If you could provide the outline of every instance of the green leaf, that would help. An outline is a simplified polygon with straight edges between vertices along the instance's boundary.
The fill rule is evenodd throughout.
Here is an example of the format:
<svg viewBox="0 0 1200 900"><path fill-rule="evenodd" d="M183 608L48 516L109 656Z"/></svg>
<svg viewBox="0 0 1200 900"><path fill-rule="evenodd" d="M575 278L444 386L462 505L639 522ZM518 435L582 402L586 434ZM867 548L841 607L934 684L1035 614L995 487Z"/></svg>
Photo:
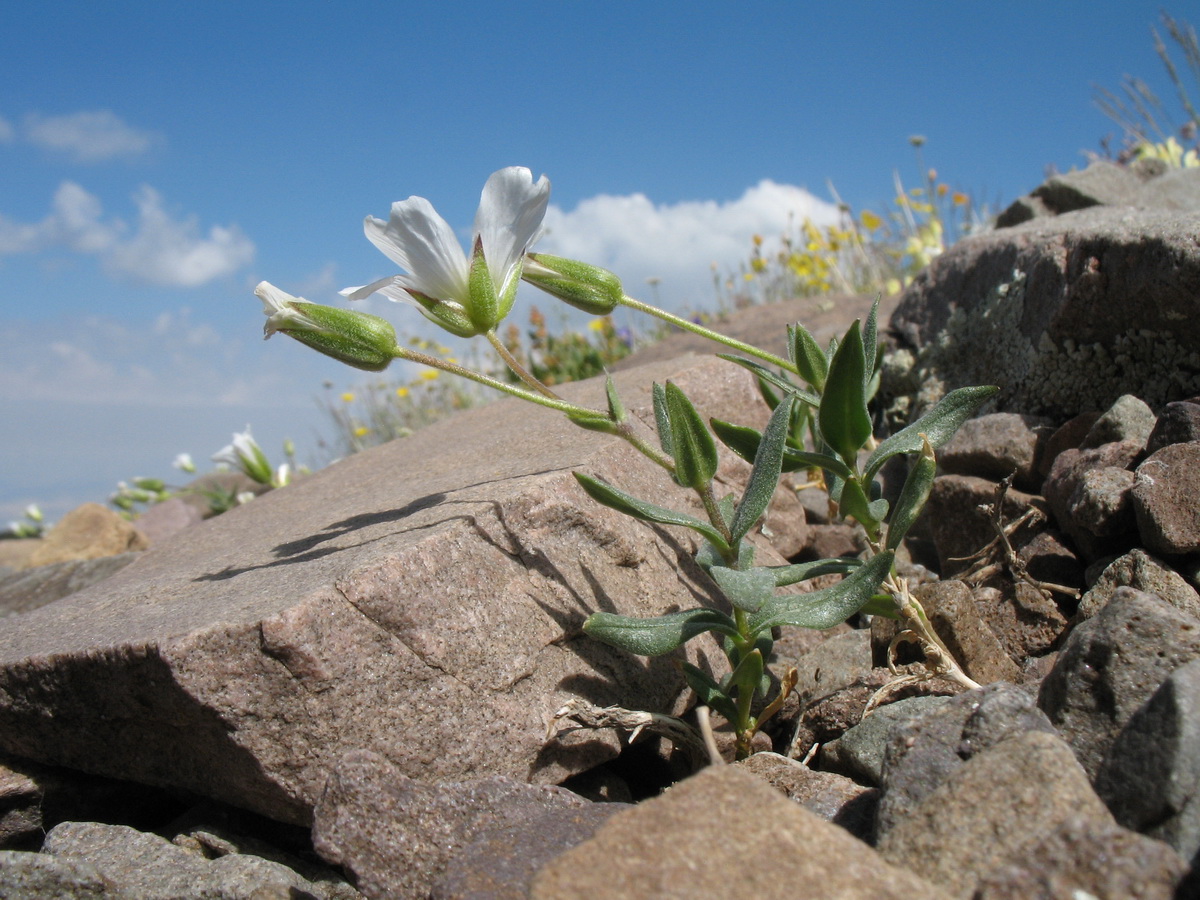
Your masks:
<svg viewBox="0 0 1200 900"><path fill-rule="evenodd" d="M695 560L706 572L715 566L729 566L719 549L706 540L695 555ZM737 567L744 570L749 569L753 564L755 549L753 545L744 541L740 546Z"/></svg>
<svg viewBox="0 0 1200 900"><path fill-rule="evenodd" d="M608 434L615 434L617 429L613 421L606 414L588 413L575 414L567 413L566 418L574 424L586 430L590 430Z"/></svg>
<svg viewBox="0 0 1200 900"><path fill-rule="evenodd" d="M670 421L667 411L665 390L661 384L655 382L652 386L652 395L653 407L660 444L664 452L670 457L674 455Z"/></svg>
<svg viewBox="0 0 1200 900"><path fill-rule="evenodd" d="M818 394L824 389L828 368L828 360L813 336L801 323L788 326L790 355L800 375Z"/></svg>
<svg viewBox="0 0 1200 900"><path fill-rule="evenodd" d="M823 469L835 476L843 479L851 477L851 470L838 458L829 454L793 450L785 447L784 456L784 471L795 471L802 468L818 467Z"/></svg>
<svg viewBox="0 0 1200 900"><path fill-rule="evenodd" d="M936 460L933 448L926 439L920 455L911 468L903 486L887 530L886 548L892 550L897 548L912 525L920 515L929 496L936 473Z"/></svg>
<svg viewBox="0 0 1200 900"><path fill-rule="evenodd" d="M774 410L780 401L779 395L774 392L770 385L761 378L756 379L760 394L770 410Z"/></svg>
<svg viewBox="0 0 1200 900"><path fill-rule="evenodd" d="M871 436L871 423L865 396L865 363L859 322L855 321L848 330L831 363L818 411L819 424L823 438L848 466L855 467L858 452Z"/></svg>
<svg viewBox="0 0 1200 900"><path fill-rule="evenodd" d="M618 395L615 383L610 375L606 377L606 385L605 383L608 411L612 422L617 423L621 423L625 421L627 417L626 411Z"/></svg>
<svg viewBox="0 0 1200 900"><path fill-rule="evenodd" d="M882 594L876 594L858 611L861 613L873 616L879 616L895 620L900 618L895 601L890 595Z"/></svg>
<svg viewBox="0 0 1200 900"><path fill-rule="evenodd" d="M864 373L864 390L867 397L872 396L871 384L877 368L882 359L878 339L878 331L877 320L881 296L877 295L865 322L862 339L863 343L865 368Z"/></svg>
<svg viewBox="0 0 1200 900"><path fill-rule="evenodd" d="M876 541L880 524L880 518L874 515L873 509L857 479L848 479L844 481L838 502L841 515L845 517L852 517L862 525L871 539Z"/></svg>
<svg viewBox="0 0 1200 900"><path fill-rule="evenodd" d="M944 446L980 406L1000 390L995 386L977 386L957 389L946 395L920 419L882 441L870 455L864 469L864 478L871 480L887 460L898 454L920 451L926 438L934 449Z"/></svg>
<svg viewBox="0 0 1200 900"><path fill-rule="evenodd" d="M751 617L749 625L752 634L757 634L774 627L788 625L818 629L829 628L846 620L869 602L890 570L894 557L893 551L884 551L865 563L833 587L806 594L776 596Z"/></svg>
<svg viewBox="0 0 1200 900"><path fill-rule="evenodd" d="M651 618L636 618L604 612L592 613L584 623L583 631L594 638L634 654L653 657L671 652L692 638L711 630L731 636L738 633L734 621L728 616L716 610L698 608Z"/></svg>
<svg viewBox="0 0 1200 900"><path fill-rule="evenodd" d="M709 423L717 437L731 450L739 457L749 462L753 462L762 438L762 433L748 426L736 425L713 417Z"/></svg>
<svg viewBox="0 0 1200 900"><path fill-rule="evenodd" d="M674 384L668 381L665 388L666 404L674 448L677 480L683 485L699 490L708 485L718 468L718 456L712 436L696 409L683 392Z"/></svg>
<svg viewBox="0 0 1200 900"><path fill-rule="evenodd" d="M728 545L717 529L710 524L689 515L670 510L639 500L600 480L584 474L576 472L575 477L586 492L596 501L640 520L662 524L675 525L690 528L700 533L718 548L727 549Z"/></svg>
<svg viewBox="0 0 1200 900"><path fill-rule="evenodd" d="M690 688L695 692L700 703L711 708L728 721L733 722L737 717L737 710L735 702L726 694L721 686L705 672L690 663L683 663L682 668L684 676Z"/></svg>
<svg viewBox="0 0 1200 900"><path fill-rule="evenodd" d="M756 453L753 466L742 500L738 505L730 528L733 542L738 542L750 530L767 509L779 481L785 443L790 429L792 402L790 397L777 406L768 423Z"/></svg>
<svg viewBox="0 0 1200 900"><path fill-rule="evenodd" d="M762 380L813 407L817 407L820 401L817 396L798 387L785 378L772 371L758 362L729 354L716 354L721 358L747 368Z"/></svg>
<svg viewBox="0 0 1200 900"><path fill-rule="evenodd" d="M770 569L759 567L741 570L720 566L713 566L707 571L732 605L747 612L756 612L762 605L773 597L776 580L773 573Z"/></svg>
<svg viewBox="0 0 1200 900"><path fill-rule="evenodd" d="M764 656L760 648L756 647L741 657L732 673L725 680L731 687L736 686L739 693L746 692L752 695L760 690L763 684L764 668Z"/></svg>
<svg viewBox="0 0 1200 900"><path fill-rule="evenodd" d="M863 564L861 559L853 557L839 557L769 568L774 576L776 586L781 587L827 574L845 574L858 568Z"/></svg>

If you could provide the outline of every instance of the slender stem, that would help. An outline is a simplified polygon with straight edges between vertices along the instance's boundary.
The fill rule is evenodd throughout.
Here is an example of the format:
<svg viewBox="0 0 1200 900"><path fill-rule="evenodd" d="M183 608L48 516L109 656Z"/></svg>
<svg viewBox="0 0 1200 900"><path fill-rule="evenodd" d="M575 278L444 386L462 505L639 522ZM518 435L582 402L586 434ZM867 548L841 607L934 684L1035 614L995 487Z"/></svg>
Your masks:
<svg viewBox="0 0 1200 900"><path fill-rule="evenodd" d="M623 422L617 425L615 433L653 462L672 473L675 471L675 464L671 457L657 450L644 439L637 434L628 422Z"/></svg>
<svg viewBox="0 0 1200 900"><path fill-rule="evenodd" d="M723 554L732 567L736 567L738 560L738 547L733 546L734 542L729 527L721 513L710 482L701 489L696 489L711 523L717 530L730 548L728 553ZM738 627L741 629L741 622Z"/></svg>
<svg viewBox="0 0 1200 900"><path fill-rule="evenodd" d="M489 342L509 368L528 386L544 396L556 399L561 399L547 386L538 379L522 365L497 336L494 330L488 330L485 335Z"/></svg>
<svg viewBox="0 0 1200 900"><path fill-rule="evenodd" d="M415 351L404 348L397 348L394 357L444 371L543 406L571 415L606 416L606 412L577 405L558 398L548 397L466 368L460 365Z"/></svg>
<svg viewBox="0 0 1200 900"><path fill-rule="evenodd" d="M628 296L623 295L620 304L656 317L683 329L710 339L793 373L799 374L795 364L754 346L719 333Z"/></svg>

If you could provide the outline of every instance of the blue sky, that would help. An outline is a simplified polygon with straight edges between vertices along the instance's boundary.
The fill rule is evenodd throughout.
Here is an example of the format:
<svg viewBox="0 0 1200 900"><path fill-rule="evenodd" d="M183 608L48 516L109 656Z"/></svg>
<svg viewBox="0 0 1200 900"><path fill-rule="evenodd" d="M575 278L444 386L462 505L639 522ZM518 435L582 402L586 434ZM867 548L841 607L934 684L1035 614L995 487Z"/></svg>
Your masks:
<svg viewBox="0 0 1200 900"><path fill-rule="evenodd" d="M1161 3L1126 0L921 3L624 3L182 2L48 3L7 5L0 15L0 418L0 524L36 500L54 517L83 500L104 500L120 478L173 475L169 462L181 451L205 460L247 423L272 457L288 435L313 459L314 435L330 431L314 400L326 379L349 388L359 376L280 337L264 345L253 287L262 278L315 301L338 302L336 291L395 271L362 235L361 220L412 194L427 196L454 227L468 231L485 177L503 165L524 165L554 182L546 250L579 253L614 268L635 295L652 274L665 306L711 304L711 263L732 269L747 253L752 232L777 233L789 212L827 213L827 179L853 207L878 207L892 195L892 172L918 180L908 136L924 134L926 160L945 180L984 201L1006 202L1038 185L1048 167L1079 167L1115 127L1092 104L1092 85L1116 88L1125 73L1145 78L1168 102L1173 98L1150 38ZM428 333L414 310L371 300L402 331Z"/></svg>

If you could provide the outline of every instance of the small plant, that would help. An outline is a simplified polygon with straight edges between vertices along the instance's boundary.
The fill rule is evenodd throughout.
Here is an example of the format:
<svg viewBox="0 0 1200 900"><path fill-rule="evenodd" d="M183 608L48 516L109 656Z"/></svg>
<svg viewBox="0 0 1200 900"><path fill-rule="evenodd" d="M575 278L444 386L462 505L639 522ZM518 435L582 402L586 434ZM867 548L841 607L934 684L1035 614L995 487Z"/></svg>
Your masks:
<svg viewBox="0 0 1200 900"><path fill-rule="evenodd" d="M0 539L7 538L17 539L41 537L49 527L45 522L44 515L39 506L35 504L30 504L25 507L23 520L10 522L7 531L0 533Z"/></svg>
<svg viewBox="0 0 1200 900"><path fill-rule="evenodd" d="M580 427L622 438L698 498L703 518L640 500L599 479L576 473L580 486L597 502L645 522L691 529L702 538L696 559L729 603L728 610L700 607L646 620L597 612L584 623L585 633L619 648L648 657L668 654L695 637L712 631L722 642L730 671L719 679L687 664L683 673L702 704L728 719L736 735L737 756L748 755L755 732L778 710L795 680L790 676L773 698L765 667L776 627L829 628L862 611L897 618L903 625L900 639L916 641L924 651L929 675L945 675L970 688L975 686L953 659L895 568L895 551L926 502L936 469L935 453L997 388L979 387L954 390L918 421L876 443L869 402L877 387L881 357L876 304L865 323L854 322L842 338L823 350L800 323L789 328L788 358L782 358L627 296L613 273L578 261L530 253L548 200L549 182L516 167L495 172L483 190L469 262L448 226L421 197L394 204L390 222L368 218L368 236L409 272L343 293L357 298L379 289L394 299L411 298L425 315L457 335L482 334L511 368L516 384L397 344L393 328L378 317L314 304L288 295L264 281L256 290L267 316L266 333L282 332L352 366L378 372L396 358L420 363L560 411ZM563 400L495 336L520 278L592 315L607 316L618 305L648 313L668 323L712 339L745 355L722 355L755 374L772 413L764 431L716 420L706 423L684 393L673 383L652 386L657 435L647 439L628 415L610 377L604 408L589 408ZM795 565L757 566L749 535L765 512L783 472L819 470L841 514L861 525L870 548L865 559L829 559ZM719 458L714 436L753 465L742 496L717 496L713 481ZM876 477L888 459L913 454L911 471L894 505L882 498ZM825 572L845 575L837 585L804 595L775 591Z"/></svg>

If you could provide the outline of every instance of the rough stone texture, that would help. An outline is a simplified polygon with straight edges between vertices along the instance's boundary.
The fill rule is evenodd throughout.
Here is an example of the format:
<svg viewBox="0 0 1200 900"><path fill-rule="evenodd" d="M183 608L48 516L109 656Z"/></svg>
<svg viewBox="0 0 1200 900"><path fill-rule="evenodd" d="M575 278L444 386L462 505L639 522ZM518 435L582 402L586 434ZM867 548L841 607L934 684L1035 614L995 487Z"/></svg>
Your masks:
<svg viewBox="0 0 1200 900"><path fill-rule="evenodd" d="M1159 560L1140 549L1135 549L1108 564L1095 583L1081 598L1077 614L1080 620L1089 618L1099 612L1110 600L1119 587L1126 586L1157 596L1183 612L1200 618L1200 594L1181 576Z"/></svg>
<svg viewBox="0 0 1200 900"><path fill-rule="evenodd" d="M752 772L794 801L824 819L842 827L861 840L873 844L874 822L879 793L878 789L866 787L845 776L833 772L817 771L799 761L770 752L755 754L735 764Z"/></svg>
<svg viewBox="0 0 1200 900"><path fill-rule="evenodd" d="M882 836L903 820L952 774L960 769L967 760L1015 734L1027 731L1057 733L1043 713L1036 707L1034 697L1023 689L1001 682L957 695L909 720L889 733L881 775L883 790L877 814L878 835Z"/></svg>
<svg viewBox="0 0 1200 900"><path fill-rule="evenodd" d="M28 566L38 566L71 560L87 560L145 549L148 545L145 536L132 525L114 512L97 503L86 503L68 513L45 534L41 544L28 560Z"/></svg>
<svg viewBox="0 0 1200 900"><path fill-rule="evenodd" d="M1056 524L1072 541L1083 556L1088 560L1127 549L1128 536L1119 533L1107 540L1076 522L1075 513L1079 507L1085 504L1083 483L1088 472L1107 468L1126 469L1131 467L1142 448L1136 441L1112 442L1092 449L1066 449L1057 456L1043 485L1043 493Z"/></svg>
<svg viewBox="0 0 1200 900"><path fill-rule="evenodd" d="M1157 597L1123 586L1097 614L1076 627L1067 639L1053 669L1042 683L1038 704L1069 743L1088 775L1094 777L1114 740L1130 718L1175 669L1200 655L1200 620L1182 612Z"/></svg>
<svg viewBox="0 0 1200 900"><path fill-rule="evenodd" d="M1022 848L1033 840L1040 840L1072 817L1081 816L1090 823L1111 824L1111 816L1091 787L1087 777L1062 739L1040 731L1026 731L1013 736L976 755L947 777L910 814L881 836L878 848L882 857L898 865L919 859L923 875L955 897L970 898L979 881L1010 861L1019 860Z"/></svg>
<svg viewBox="0 0 1200 900"><path fill-rule="evenodd" d="M92 585L101 582L138 558L138 551L86 560L71 560L34 567L0 578L0 617L20 613L24 613L61 599Z"/></svg>
<svg viewBox="0 0 1200 900"><path fill-rule="evenodd" d="M1106 443L1122 441L1130 441L1141 444L1144 448L1156 423L1156 418L1153 412L1145 402L1134 395L1128 394L1122 396L1097 419L1079 446L1084 449L1097 447Z"/></svg>
<svg viewBox="0 0 1200 900"><path fill-rule="evenodd" d="M203 515L196 505L188 502L181 497L173 497L165 501L152 505L136 519L136 526L146 537L151 544L157 544L202 521Z"/></svg>
<svg viewBox="0 0 1200 900"><path fill-rule="evenodd" d="M1053 176L1032 192L1032 196L1039 197L1050 211L1056 215L1099 205L1131 205L1143 181L1129 168L1104 160L1096 160L1083 169Z"/></svg>
<svg viewBox="0 0 1200 900"><path fill-rule="evenodd" d="M452 856L486 829L517 825L548 809L579 809L589 802L564 789L545 785L528 785L501 776L461 783L427 784L410 779L380 756L362 750L345 755L336 767L314 813L313 844L323 858L352 872L358 887L369 897L424 898L439 879Z"/></svg>
<svg viewBox="0 0 1200 900"><path fill-rule="evenodd" d="M973 594L976 608L989 629L998 639L1011 659L1018 662L1030 657L1041 656L1049 652L1067 626L1068 621L1056 603L1031 585L1005 579L999 588L985 587L974 589Z"/></svg>
<svg viewBox="0 0 1200 900"><path fill-rule="evenodd" d="M1200 715L1200 660L1178 667L1146 703L1134 713L1111 746L1096 777L1096 789L1121 825L1166 842L1194 865L1200 860Z"/></svg>
<svg viewBox="0 0 1200 900"><path fill-rule="evenodd" d="M1061 533L1051 529L1037 534L1018 550L1018 557L1025 566L1028 574L1036 580L1073 588L1081 588L1084 584L1084 576L1085 570L1077 555L1067 546Z"/></svg>
<svg viewBox="0 0 1200 900"><path fill-rule="evenodd" d="M1039 447L1048 435L1050 419L1007 413L993 413L968 420L948 443L937 451L937 459L942 471L949 474L973 475L998 481L1012 475L1014 485L1023 490L1036 490L1041 480L1036 469Z"/></svg>
<svg viewBox="0 0 1200 900"><path fill-rule="evenodd" d="M886 743L891 729L902 726L912 719L947 702L949 698L933 696L918 696L897 701L877 708L838 738L822 747L820 755L822 767L833 772L841 772L872 785L880 784Z"/></svg>
<svg viewBox="0 0 1200 900"><path fill-rule="evenodd" d="M819 897L843 900L944 900L945 894L905 868L883 862L869 846L784 797L750 773L736 766L709 767L654 799L610 818L592 838L545 866L533 881L532 900L626 900L631 897L679 900L724 900L738 896L763 900L802 900ZM769 864L747 863L761 858L764 848L770 848Z"/></svg>
<svg viewBox="0 0 1200 900"><path fill-rule="evenodd" d="M1186 864L1165 844L1120 827L1095 822L1082 817L1072 817L1047 834L1041 834L1017 850L1012 861L979 880L972 900L1128 900L1181 900L1188 895L1175 893L1186 871Z"/></svg>
<svg viewBox="0 0 1200 900"><path fill-rule="evenodd" d="M980 506L994 504L997 484L979 477L963 475L943 475L935 479L924 515L928 519L939 558L939 570L943 578L953 576L969 566L971 561L964 559L981 550L997 537L990 517ZM1012 522L1032 507L1044 511L1045 505L1040 497L1011 489L1006 494L1003 509L1004 523ZM1018 547L1031 538L1035 530L1027 524L1010 536L1010 540Z"/></svg>
<svg viewBox="0 0 1200 900"><path fill-rule="evenodd" d="M1136 527L1130 496L1135 479L1134 473L1126 469L1110 466L1090 469L1084 472L1067 502L1068 514L1072 523L1072 534L1084 530L1098 538L1133 535Z"/></svg>
<svg viewBox="0 0 1200 900"><path fill-rule="evenodd" d="M129 896L101 875L97 868L85 862L56 858L39 853L15 851L0 851L0 896L14 900L36 900L40 898L53 898L57 900L123 900Z"/></svg>
<svg viewBox="0 0 1200 900"><path fill-rule="evenodd" d="M712 586L690 561L696 544L692 532L654 528L591 502L577 485L571 471L587 470L655 503L690 510L685 493L618 441L603 441L555 416L500 402L455 417L404 439L367 451L189 530L98 585L16 618L0 634L0 749L30 759L153 784L182 787L287 821L306 822L332 763L350 748L374 749L410 774L439 780L487 773L552 783L616 754L616 736L575 732L545 747L546 723L569 697L656 711L679 711L688 693L671 659L637 659L580 634L585 615L600 608L643 616L715 601ZM685 359L625 374L616 382L632 415L651 420L649 383L673 378L706 415L761 425L766 415L749 372L718 360ZM685 654L718 672L724 661L713 642L692 641ZM603 404L601 382L568 385L563 394ZM734 459L721 467L729 490L749 469ZM762 544L759 560L783 562Z"/></svg>
<svg viewBox="0 0 1200 900"><path fill-rule="evenodd" d="M798 675L795 691L802 705L830 694L864 678L872 668L872 655L869 631L858 629L844 632L831 637L794 662Z"/></svg>
<svg viewBox="0 0 1200 900"><path fill-rule="evenodd" d="M1098 206L966 238L937 258L908 288L890 324L907 346L923 349L917 367L940 380L946 390L970 384L998 384L1001 390L990 410L1067 417L1089 409L1105 409L1123 394L1134 393L1153 407L1200 393L1200 246L1196 242L1195 215Z"/></svg>
<svg viewBox="0 0 1200 900"><path fill-rule="evenodd" d="M64 823L49 831L42 853L58 859L87 863L121 891L120 896L137 897L142 900L176 900L183 897L222 898L307 895L320 900L344 900L358 895L346 885L319 885L305 879L286 866L263 858L239 854L230 854L210 860L175 845L157 835L140 832L126 826L95 823Z"/></svg>
<svg viewBox="0 0 1200 900"><path fill-rule="evenodd" d="M1078 449L1092 426L1102 413L1096 411L1088 411L1072 417L1051 434L1040 457L1038 465L1039 474L1044 477L1049 474L1053 464L1062 452L1069 449Z"/></svg>
<svg viewBox="0 0 1200 900"><path fill-rule="evenodd" d="M1200 404L1192 400L1171 402L1165 405L1159 415L1155 427L1147 441L1147 452L1151 454L1171 444L1200 441Z"/></svg>
<svg viewBox="0 0 1200 900"><path fill-rule="evenodd" d="M27 567L30 559L43 543L43 538L33 538L15 539L0 539L0 567L19 570Z"/></svg>
<svg viewBox="0 0 1200 900"><path fill-rule="evenodd" d="M1195 501L1200 495L1200 442L1169 445L1155 452L1137 467L1136 480L1131 493L1138 529L1143 543L1148 550L1165 555L1200 553L1200 504Z"/></svg>
<svg viewBox="0 0 1200 900"><path fill-rule="evenodd" d="M534 877L540 868L562 853L591 837L599 827L613 815L630 806L622 803L594 803L577 809L553 809L532 813L527 820L518 824L484 829L447 862L445 871L429 893L430 900L526 900Z"/></svg>
<svg viewBox="0 0 1200 900"><path fill-rule="evenodd" d="M19 845L33 837L40 837L44 830L41 805L43 796L38 782L26 772L0 764L0 848L10 848Z"/></svg>

